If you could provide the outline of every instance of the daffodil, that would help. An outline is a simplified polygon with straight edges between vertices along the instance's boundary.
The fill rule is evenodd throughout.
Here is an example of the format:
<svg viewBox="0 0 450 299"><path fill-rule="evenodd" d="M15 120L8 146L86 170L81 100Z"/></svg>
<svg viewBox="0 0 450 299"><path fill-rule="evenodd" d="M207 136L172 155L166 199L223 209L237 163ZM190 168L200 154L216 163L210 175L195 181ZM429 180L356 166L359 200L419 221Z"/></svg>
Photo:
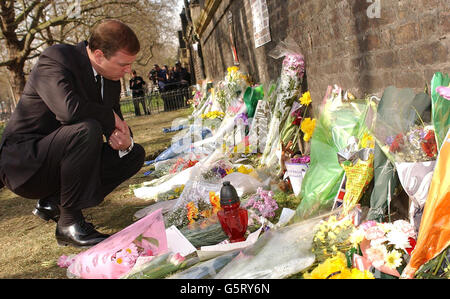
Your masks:
<svg viewBox="0 0 450 299"><path fill-rule="evenodd" d="M305 92L299 100L301 104L307 106L312 102L310 92L308 91L306 92Z"/></svg>
<svg viewBox="0 0 450 299"><path fill-rule="evenodd" d="M239 67L235 66L231 66L233 67L229 67L228 66L227 71L229 75L233 73L235 73L239 71Z"/></svg>
<svg viewBox="0 0 450 299"><path fill-rule="evenodd" d="M361 141L361 147L364 148L374 148L375 146L375 142L373 136L368 133L365 133Z"/></svg>
<svg viewBox="0 0 450 299"><path fill-rule="evenodd" d="M302 121L301 125L301 129L304 134L304 138L303 136L304 141L308 142L312 136L315 128L316 123L316 119L306 118Z"/></svg>

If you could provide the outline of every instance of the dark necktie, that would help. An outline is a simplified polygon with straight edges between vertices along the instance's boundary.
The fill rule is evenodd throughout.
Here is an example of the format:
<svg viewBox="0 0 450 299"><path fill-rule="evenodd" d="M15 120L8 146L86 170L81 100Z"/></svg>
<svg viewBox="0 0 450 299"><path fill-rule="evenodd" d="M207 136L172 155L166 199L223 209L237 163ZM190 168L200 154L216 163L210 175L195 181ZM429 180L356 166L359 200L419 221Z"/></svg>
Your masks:
<svg viewBox="0 0 450 299"><path fill-rule="evenodd" d="M95 76L96 80L96 90L99 98L102 100L102 92L101 94L102 88L102 82L101 75L98 74Z"/></svg>

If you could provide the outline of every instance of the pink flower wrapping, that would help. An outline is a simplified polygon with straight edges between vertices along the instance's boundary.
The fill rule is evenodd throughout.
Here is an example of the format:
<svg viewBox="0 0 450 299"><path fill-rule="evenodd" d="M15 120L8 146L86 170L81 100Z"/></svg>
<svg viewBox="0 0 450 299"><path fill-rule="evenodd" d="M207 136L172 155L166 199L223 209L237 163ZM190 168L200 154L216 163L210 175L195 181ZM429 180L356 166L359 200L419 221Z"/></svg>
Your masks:
<svg viewBox="0 0 450 299"><path fill-rule="evenodd" d="M161 210L160 209L134 223L93 247L77 255L70 264L68 271L78 277L88 279L114 279L119 278L132 269L139 255L152 254L156 256L163 253L166 253L168 249L164 223ZM139 240L139 245L143 251L139 253L135 244L136 240ZM68 265L67 258L61 258L61 265ZM155 245L147 240L154 240Z"/></svg>

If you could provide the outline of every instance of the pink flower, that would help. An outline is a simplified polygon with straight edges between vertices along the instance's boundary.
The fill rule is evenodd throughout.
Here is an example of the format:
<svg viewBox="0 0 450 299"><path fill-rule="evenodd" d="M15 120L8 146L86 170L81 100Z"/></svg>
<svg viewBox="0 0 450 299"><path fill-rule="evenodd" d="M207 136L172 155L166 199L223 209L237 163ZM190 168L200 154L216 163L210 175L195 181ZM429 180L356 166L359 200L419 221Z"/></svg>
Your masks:
<svg viewBox="0 0 450 299"><path fill-rule="evenodd" d="M436 90L439 94L439 95L447 100L450 100L450 87L448 87L440 86L436 88Z"/></svg>
<svg viewBox="0 0 450 299"><path fill-rule="evenodd" d="M377 226L372 226L365 231L365 238L368 240L375 240L384 238L385 234L386 233Z"/></svg>
<svg viewBox="0 0 450 299"><path fill-rule="evenodd" d="M387 255L387 251L385 247L386 246L381 245L379 246L371 247L367 249L365 253L366 253L367 257L372 263L374 267L378 268L384 265L385 261L385 256Z"/></svg>
<svg viewBox="0 0 450 299"><path fill-rule="evenodd" d="M75 257L71 256L69 257L65 255L61 255L63 256L60 256L57 262L57 265L62 268L66 268L70 266L75 260Z"/></svg>
<svg viewBox="0 0 450 299"><path fill-rule="evenodd" d="M376 222L372 220L371 221L367 221L361 224L360 227L365 231L369 228L377 225L377 222Z"/></svg>
<svg viewBox="0 0 450 299"><path fill-rule="evenodd" d="M172 255L169 260L172 264L177 265L178 265L184 261L186 259L178 253L177 253L173 255Z"/></svg>

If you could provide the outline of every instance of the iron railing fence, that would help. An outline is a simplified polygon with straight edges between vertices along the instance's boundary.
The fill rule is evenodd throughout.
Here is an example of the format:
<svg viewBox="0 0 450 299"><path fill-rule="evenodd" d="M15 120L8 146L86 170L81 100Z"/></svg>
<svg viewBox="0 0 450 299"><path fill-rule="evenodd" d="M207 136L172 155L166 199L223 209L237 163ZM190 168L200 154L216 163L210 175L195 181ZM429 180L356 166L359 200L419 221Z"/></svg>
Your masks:
<svg viewBox="0 0 450 299"><path fill-rule="evenodd" d="M124 116L136 116L147 115L161 112L166 111L172 111L184 108L188 106L187 102L191 95L188 87L165 92L153 91L149 93L142 97L134 98L130 98L125 100L121 100L121 111Z"/></svg>

